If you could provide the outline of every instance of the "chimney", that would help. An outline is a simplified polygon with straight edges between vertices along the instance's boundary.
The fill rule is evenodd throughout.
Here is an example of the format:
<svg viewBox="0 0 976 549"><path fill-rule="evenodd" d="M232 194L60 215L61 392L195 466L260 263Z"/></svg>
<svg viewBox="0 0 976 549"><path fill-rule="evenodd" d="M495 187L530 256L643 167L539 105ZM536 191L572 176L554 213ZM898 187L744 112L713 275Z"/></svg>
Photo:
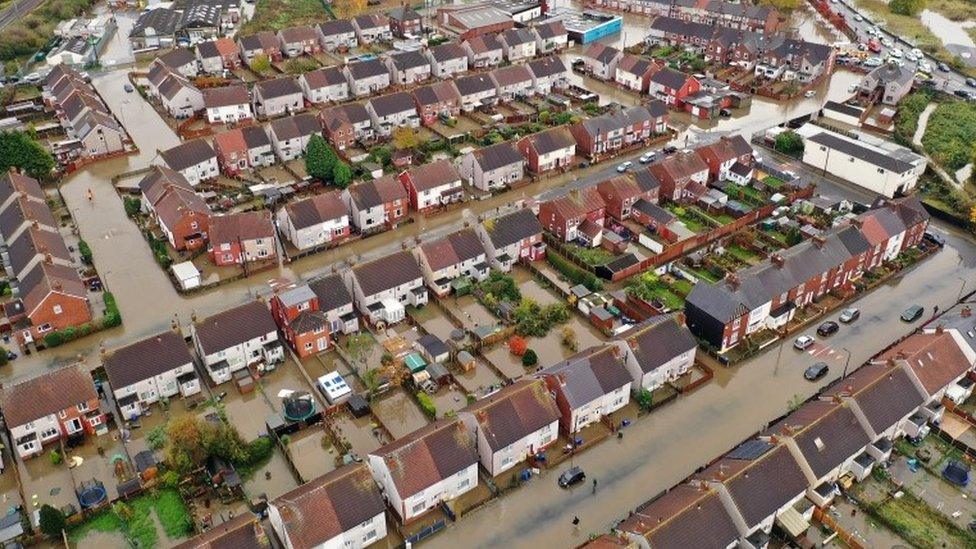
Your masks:
<svg viewBox="0 0 976 549"><path fill-rule="evenodd" d="M686 316L682 309L682 311L677 312L676 317L675 317L679 325L684 326L686 325Z"/></svg>
<svg viewBox="0 0 976 549"><path fill-rule="evenodd" d="M778 268L784 267L785 261L782 255L778 253L773 253L770 257L771 263Z"/></svg>
<svg viewBox="0 0 976 549"><path fill-rule="evenodd" d="M852 226L858 229L861 229L863 225L863 221L860 217L856 217L852 219L851 218L850 222Z"/></svg>
<svg viewBox="0 0 976 549"><path fill-rule="evenodd" d="M939 323L936 328L935 331L936 334L940 334L944 333L944 325L941 323Z"/></svg>
<svg viewBox="0 0 976 549"><path fill-rule="evenodd" d="M908 358L908 357L907 353L903 350L898 350L896 353L896 357L901 360L904 360Z"/></svg>
<svg viewBox="0 0 976 549"><path fill-rule="evenodd" d="M174 318L171 322L171 330L177 333L179 332L179 325L176 319Z"/></svg>
<svg viewBox="0 0 976 549"><path fill-rule="evenodd" d="M972 311L970 307L966 306L962 308L960 315L961 317L966 318L970 317L972 315Z"/></svg>
<svg viewBox="0 0 976 549"><path fill-rule="evenodd" d="M816 236L815 236L811 239L816 247L819 249L823 249L823 248L825 244L825 240L822 236L818 235Z"/></svg>
<svg viewBox="0 0 976 549"><path fill-rule="evenodd" d="M725 281L733 290L738 290L740 283L739 279L734 273L730 272L726 274Z"/></svg>

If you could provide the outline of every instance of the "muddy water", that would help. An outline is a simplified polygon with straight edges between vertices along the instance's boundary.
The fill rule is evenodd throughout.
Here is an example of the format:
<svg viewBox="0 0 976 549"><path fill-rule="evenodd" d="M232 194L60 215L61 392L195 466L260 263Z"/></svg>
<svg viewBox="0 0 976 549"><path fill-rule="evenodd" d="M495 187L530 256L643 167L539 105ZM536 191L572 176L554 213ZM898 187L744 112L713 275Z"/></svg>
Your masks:
<svg viewBox="0 0 976 549"><path fill-rule="evenodd" d="M372 405L373 411L379 419L395 438L400 438L426 425L428 421L418 406L403 389L395 389L389 394L376 401Z"/></svg>
<svg viewBox="0 0 976 549"><path fill-rule="evenodd" d="M248 497L255 498L262 494L266 494L270 500L277 497L298 486L297 482L290 470L285 459L280 450L276 448L269 462L259 469L243 484ZM265 474L271 472L270 478Z"/></svg>
<svg viewBox="0 0 976 549"><path fill-rule="evenodd" d="M574 459L590 478L598 478L600 489L595 496L588 491L566 493L557 487L551 476L564 468L549 473L550 477L500 498L491 508L471 515L427 543L431 548L488 545L522 547L543 546L575 546L584 542L590 532L605 532L613 520L625 517L627 512L690 474L697 468L725 452L787 410L789 400L795 395L806 398L841 374L844 352L834 352L829 376L816 385L803 381L802 369L821 359L790 350L788 341L779 361L776 348L725 373L722 383L713 382L663 408L628 429L623 439L607 441ZM851 366L861 364L888 342L915 329L897 319L906 303L918 302L930 311L935 304L943 309L959 295L959 275L971 280L976 264L976 250L972 241L950 232L946 249L896 280L859 299L855 305L863 311L860 321L842 330L829 341L832 349L847 347L852 353ZM577 531L572 528L571 521L575 515L582 521Z"/></svg>
<svg viewBox="0 0 976 549"><path fill-rule="evenodd" d="M382 446L382 442L373 431L379 426L371 416L356 418L348 414L343 414L332 419L332 424L337 433L350 445L352 452L362 457Z"/></svg>
<svg viewBox="0 0 976 549"><path fill-rule="evenodd" d="M322 446L326 433L320 428L311 428L292 435L288 450L297 469L302 478L309 481L336 469L336 457L334 448L330 445L328 451Z"/></svg>
<svg viewBox="0 0 976 549"><path fill-rule="evenodd" d="M454 372L455 378L466 392L479 396L489 391L489 388L501 384L503 380L487 365L483 359L478 358L474 367L468 372Z"/></svg>

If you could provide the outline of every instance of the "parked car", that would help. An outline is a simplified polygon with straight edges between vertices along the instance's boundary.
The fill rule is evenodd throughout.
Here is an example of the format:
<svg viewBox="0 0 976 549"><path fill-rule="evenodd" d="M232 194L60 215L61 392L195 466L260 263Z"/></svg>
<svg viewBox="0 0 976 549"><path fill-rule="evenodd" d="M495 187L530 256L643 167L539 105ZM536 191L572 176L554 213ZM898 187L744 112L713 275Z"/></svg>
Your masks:
<svg viewBox="0 0 976 549"><path fill-rule="evenodd" d="M945 63L940 61L937 65L938 69L943 72L951 72L951 68Z"/></svg>
<svg viewBox="0 0 976 549"><path fill-rule="evenodd" d="M839 318L840 322L847 324L855 322L859 318L860 314L859 309L855 308L845 308L841 313Z"/></svg>
<svg viewBox="0 0 976 549"><path fill-rule="evenodd" d="M881 58L877 57L872 57L867 59L862 63L866 67L876 67L881 66L882 62Z"/></svg>
<svg viewBox="0 0 976 549"><path fill-rule="evenodd" d="M677 152L677 147L673 145L668 145L663 148L663 151L665 155L669 155L673 154Z"/></svg>
<svg viewBox="0 0 976 549"><path fill-rule="evenodd" d="M920 59L924 58L924 54L921 50L917 48L912 48L911 52L916 58Z"/></svg>
<svg viewBox="0 0 976 549"><path fill-rule="evenodd" d="M558 485L562 488L568 488L585 480L586 476L580 467L574 466L561 474L558 478Z"/></svg>
<svg viewBox="0 0 976 549"><path fill-rule="evenodd" d="M832 321L826 321L819 326L816 333L822 337L826 337L834 334L839 330L839 326L836 322Z"/></svg>
<svg viewBox="0 0 976 549"><path fill-rule="evenodd" d="M134 87L130 84L126 83L125 85L124 83L124 88L125 92L130 93L134 92Z"/></svg>
<svg viewBox="0 0 976 549"><path fill-rule="evenodd" d="M937 233L930 231L926 231L924 234L924 239L934 244L940 248L944 247L946 242L944 237L943 237Z"/></svg>
<svg viewBox="0 0 976 549"><path fill-rule="evenodd" d="M632 165L632 161L626 161L617 166L617 172L622 173L623 173L629 170Z"/></svg>
<svg viewBox="0 0 976 549"><path fill-rule="evenodd" d="M976 88L976 78L966 78L965 82L967 86L971 87L972 88Z"/></svg>
<svg viewBox="0 0 976 549"><path fill-rule="evenodd" d="M806 335L800 335L794 342L794 347L798 350L805 350L814 344L815 340L813 337Z"/></svg>
<svg viewBox="0 0 976 549"><path fill-rule="evenodd" d="M824 362L819 362L807 368L804 372L804 378L809 381L817 381L826 375L829 370L828 364Z"/></svg>
<svg viewBox="0 0 976 549"><path fill-rule="evenodd" d="M862 22L864 20L862 16L859 14L855 14L854 16L854 20L858 22Z"/></svg>
<svg viewBox="0 0 976 549"><path fill-rule="evenodd" d="M652 162L656 156L656 153L652 152L648 152L641 156L639 160L640 163L645 164Z"/></svg>
<svg viewBox="0 0 976 549"><path fill-rule="evenodd" d="M953 92L957 97L959 97L968 100L972 99L973 95L967 90L963 89L958 89Z"/></svg>
<svg viewBox="0 0 976 549"><path fill-rule="evenodd" d="M913 322L919 319L923 315L924 311L924 307L917 305L912 305L901 314L901 320L907 322Z"/></svg>
<svg viewBox="0 0 976 549"><path fill-rule="evenodd" d="M809 90L805 92L804 95L806 98L811 98L815 96L816 95L816 91L812 90Z"/></svg>
<svg viewBox="0 0 976 549"><path fill-rule="evenodd" d="M892 48L894 45L893 41L887 37L883 37L881 40L882 45L887 48Z"/></svg>
<svg viewBox="0 0 976 549"><path fill-rule="evenodd" d="M578 167L582 169L582 168L586 168L590 166L590 164L589 162L584 160L579 163Z"/></svg>

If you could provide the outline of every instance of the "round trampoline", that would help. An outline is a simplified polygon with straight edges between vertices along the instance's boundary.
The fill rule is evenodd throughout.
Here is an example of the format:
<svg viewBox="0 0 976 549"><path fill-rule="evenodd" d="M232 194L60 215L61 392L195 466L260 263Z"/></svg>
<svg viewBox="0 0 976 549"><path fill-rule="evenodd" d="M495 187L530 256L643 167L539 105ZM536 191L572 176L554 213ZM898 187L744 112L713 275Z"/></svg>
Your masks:
<svg viewBox="0 0 976 549"><path fill-rule="evenodd" d="M100 484L90 484L92 485L83 486L77 495L82 508L86 509L94 507L106 501L107 497L107 493L104 487Z"/></svg>
<svg viewBox="0 0 976 549"><path fill-rule="evenodd" d="M283 414L286 419L293 421L302 421L314 414L315 410L314 400L312 399L311 395L305 392L291 394L283 399Z"/></svg>

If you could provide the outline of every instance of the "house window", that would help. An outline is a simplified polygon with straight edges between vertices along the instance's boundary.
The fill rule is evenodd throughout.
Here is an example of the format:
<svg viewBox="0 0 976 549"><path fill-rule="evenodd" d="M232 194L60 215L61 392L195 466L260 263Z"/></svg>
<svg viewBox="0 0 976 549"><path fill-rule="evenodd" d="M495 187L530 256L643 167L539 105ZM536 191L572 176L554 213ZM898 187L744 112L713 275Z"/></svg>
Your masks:
<svg viewBox="0 0 976 549"><path fill-rule="evenodd" d="M466 478L458 484L458 489L462 489L467 488L470 484L470 479Z"/></svg>
<svg viewBox="0 0 976 549"><path fill-rule="evenodd" d="M66 419L67 415L66 411L64 410L60 410L58 413L59 418L62 419Z"/></svg>
<svg viewBox="0 0 976 549"><path fill-rule="evenodd" d="M313 346L313 344L310 340L309 342L306 342L304 346L305 350L312 350Z"/></svg>
<svg viewBox="0 0 976 549"><path fill-rule="evenodd" d="M419 513L425 510L426 508L426 504L425 502L421 502L413 506L412 511L415 514Z"/></svg>

